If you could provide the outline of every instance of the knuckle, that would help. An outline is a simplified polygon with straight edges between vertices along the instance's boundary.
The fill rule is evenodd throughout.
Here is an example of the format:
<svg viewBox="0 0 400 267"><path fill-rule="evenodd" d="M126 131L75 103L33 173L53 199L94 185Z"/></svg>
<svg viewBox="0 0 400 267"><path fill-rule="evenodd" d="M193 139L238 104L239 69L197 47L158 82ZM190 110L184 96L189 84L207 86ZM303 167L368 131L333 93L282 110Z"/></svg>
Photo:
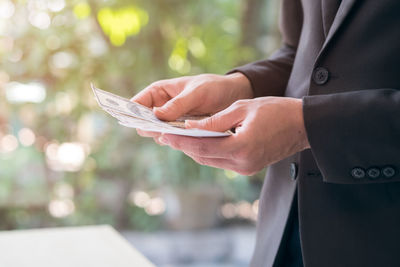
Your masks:
<svg viewBox="0 0 400 267"><path fill-rule="evenodd" d="M155 90L159 89L161 85L161 81L157 81L152 83L151 83L149 87L147 88L154 90Z"/></svg>
<svg viewBox="0 0 400 267"><path fill-rule="evenodd" d="M170 81L172 80L170 79L159 79L161 80L154 81L152 84L152 85L157 86L162 86L166 84Z"/></svg>
<svg viewBox="0 0 400 267"><path fill-rule="evenodd" d="M236 106L240 106L243 105L245 100L241 99L242 100L238 100L234 103Z"/></svg>
<svg viewBox="0 0 400 267"><path fill-rule="evenodd" d="M234 106L241 107L248 104L249 100L245 99L241 99L237 101L233 104L236 105Z"/></svg>
<svg viewBox="0 0 400 267"><path fill-rule="evenodd" d="M154 92L158 92L167 86L168 84L167 80L158 80L160 81L156 81L150 84L150 86L148 88Z"/></svg>
<svg viewBox="0 0 400 267"><path fill-rule="evenodd" d="M158 95L159 93L163 91L163 86L159 85L161 84L156 84L158 85L155 85L150 88L150 92L154 95Z"/></svg>
<svg viewBox="0 0 400 267"><path fill-rule="evenodd" d="M215 117L210 117L206 119L204 123L204 124L206 127L214 129L217 125L216 126L216 121Z"/></svg>
<svg viewBox="0 0 400 267"><path fill-rule="evenodd" d="M170 107L177 110L182 110L183 108L183 104L181 98L177 98L173 99L170 103Z"/></svg>
<svg viewBox="0 0 400 267"><path fill-rule="evenodd" d="M247 108L248 104L248 101L250 100L239 100L235 102L231 105L232 109L242 112L243 111Z"/></svg>

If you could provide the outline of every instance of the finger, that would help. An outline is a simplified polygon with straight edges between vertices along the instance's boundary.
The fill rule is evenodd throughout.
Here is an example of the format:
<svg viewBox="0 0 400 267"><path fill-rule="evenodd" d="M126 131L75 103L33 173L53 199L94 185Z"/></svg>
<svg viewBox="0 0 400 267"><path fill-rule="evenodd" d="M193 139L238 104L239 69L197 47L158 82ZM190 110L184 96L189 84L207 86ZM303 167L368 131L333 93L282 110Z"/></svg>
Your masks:
<svg viewBox="0 0 400 267"><path fill-rule="evenodd" d="M183 153L192 158L196 157L199 158L197 157L212 159L224 159L228 160L227 157L227 155L209 155L199 156L198 154L194 154L188 151L184 151L182 150ZM231 158L230 156L229 161Z"/></svg>
<svg viewBox="0 0 400 267"><path fill-rule="evenodd" d="M135 96L131 98L131 101L141 104L150 108L156 107L164 105L167 101L171 99L171 97L167 92L162 85L161 85L157 83L149 86L144 89L136 95Z"/></svg>
<svg viewBox="0 0 400 267"><path fill-rule="evenodd" d="M223 169L227 169L232 170L234 167L235 169L235 163L231 160L222 159L216 158L207 158L199 157L188 155L190 157L196 162L201 165L204 165L217 168Z"/></svg>
<svg viewBox="0 0 400 267"><path fill-rule="evenodd" d="M154 142L155 142L159 145L161 146L165 146L165 144L164 144L159 141L159 137L154 137Z"/></svg>
<svg viewBox="0 0 400 267"><path fill-rule="evenodd" d="M219 159L215 159L198 157L187 155L190 157L196 162L201 165L206 165L212 167L228 170L231 170L241 175L250 176L254 175L259 171L252 171L241 168L239 167L241 166L234 162L236 161L231 160Z"/></svg>
<svg viewBox="0 0 400 267"><path fill-rule="evenodd" d="M153 98L149 88L146 88L144 89L130 99L131 101L136 102L147 107L152 108L153 106Z"/></svg>
<svg viewBox="0 0 400 267"><path fill-rule="evenodd" d="M232 106L228 108L207 118L200 120L185 120L185 128L195 128L208 130L212 131L223 132L237 127L240 122L241 122L245 116L244 111Z"/></svg>
<svg viewBox="0 0 400 267"><path fill-rule="evenodd" d="M212 138L199 138L182 136L167 134L163 134L159 139L159 141L174 148L174 149L179 150L197 157L205 157L216 158L233 159L233 153L240 143L236 141L239 139L235 136Z"/></svg>
<svg viewBox="0 0 400 267"><path fill-rule="evenodd" d="M156 107L154 110L155 115L162 120L169 121L173 121L177 119L183 115L189 113L193 109L197 107L199 102L196 96L193 92L187 93L182 92L178 95L170 100L160 107Z"/></svg>
<svg viewBox="0 0 400 267"><path fill-rule="evenodd" d="M161 135L161 133L157 132L143 131L145 130L136 129L137 133L141 136L144 137L159 138Z"/></svg>

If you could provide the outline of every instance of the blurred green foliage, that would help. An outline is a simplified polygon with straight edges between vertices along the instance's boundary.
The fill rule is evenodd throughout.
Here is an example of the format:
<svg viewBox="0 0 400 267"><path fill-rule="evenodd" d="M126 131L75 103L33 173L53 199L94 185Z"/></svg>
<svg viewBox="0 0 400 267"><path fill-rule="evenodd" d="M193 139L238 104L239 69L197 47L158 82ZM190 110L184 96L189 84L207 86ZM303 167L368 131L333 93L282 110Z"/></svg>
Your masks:
<svg viewBox="0 0 400 267"><path fill-rule="evenodd" d="M199 166L180 152L155 145L152 141L137 136L134 130L119 126L116 121L98 108L89 89L90 82L94 82L98 87L129 98L154 80L206 72L222 74L238 64L255 60L277 45L275 17L271 15L268 20L260 15L260 24L269 23L261 28L259 42L268 39L269 47L265 52L257 42L249 46L243 39L243 4L247 1L231 0L186 1L170 0L145 1L111 0L106 1L22 0L16 1L2 0L0 9L0 148L0 229L88 224L109 223L119 227L146 230L162 228L162 216L149 213L133 203L134 191L145 191L152 196L160 195L164 188L187 188L204 184L221 187L226 201L236 202L241 200L254 201L258 196L262 174L251 178L238 175L228 171ZM43 101L39 99L40 90L25 88L38 97L35 101L12 101L12 92L20 98L31 94L16 89L35 82L45 89L46 96Z"/></svg>

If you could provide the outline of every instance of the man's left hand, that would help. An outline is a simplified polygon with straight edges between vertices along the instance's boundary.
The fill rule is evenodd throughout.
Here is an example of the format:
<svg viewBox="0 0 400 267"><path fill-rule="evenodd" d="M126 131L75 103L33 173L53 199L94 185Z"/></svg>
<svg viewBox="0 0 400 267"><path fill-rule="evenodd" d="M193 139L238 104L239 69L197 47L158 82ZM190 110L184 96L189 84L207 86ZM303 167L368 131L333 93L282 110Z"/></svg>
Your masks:
<svg viewBox="0 0 400 267"><path fill-rule="evenodd" d="M199 121L186 121L186 128L195 128L223 132L235 128L235 133L229 137L215 138L197 138L166 134L159 138L160 142L173 148L182 151L200 164L225 169L229 169L244 175L253 175L266 166L281 160L295 153L310 147L305 130L302 109L302 100L288 97L264 97L248 100L239 100L226 109L206 119Z"/></svg>

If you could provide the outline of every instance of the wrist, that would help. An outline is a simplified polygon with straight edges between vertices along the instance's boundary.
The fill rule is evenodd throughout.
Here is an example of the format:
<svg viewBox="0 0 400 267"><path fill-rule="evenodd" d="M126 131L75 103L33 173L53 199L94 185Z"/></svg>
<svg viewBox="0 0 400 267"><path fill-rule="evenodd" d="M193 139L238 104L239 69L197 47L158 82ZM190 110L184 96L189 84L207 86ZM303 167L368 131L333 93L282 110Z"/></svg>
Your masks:
<svg viewBox="0 0 400 267"><path fill-rule="evenodd" d="M249 80L243 73L239 72L235 72L226 76L229 80L231 83L231 88L233 88L235 92L234 92L237 99L235 100L244 99L250 99L254 98L254 95L251 84Z"/></svg>
<svg viewBox="0 0 400 267"><path fill-rule="evenodd" d="M297 129L299 144L302 150L310 148L310 145L307 134L304 121L303 108L303 100L301 99L296 99L296 109L298 116L295 117L299 118L297 120L298 123L295 125L297 125L296 129Z"/></svg>

